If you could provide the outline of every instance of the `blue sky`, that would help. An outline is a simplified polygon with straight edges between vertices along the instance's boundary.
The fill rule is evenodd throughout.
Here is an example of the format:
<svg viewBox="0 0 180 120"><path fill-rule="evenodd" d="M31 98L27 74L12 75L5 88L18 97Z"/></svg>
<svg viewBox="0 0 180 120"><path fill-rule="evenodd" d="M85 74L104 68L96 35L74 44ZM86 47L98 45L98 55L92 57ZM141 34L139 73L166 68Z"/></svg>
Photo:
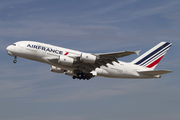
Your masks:
<svg viewBox="0 0 180 120"><path fill-rule="evenodd" d="M0 73L0 120L60 120L120 120L118 119L127 120L138 120L142 119L149 120L155 119L162 120L180 120L180 78L179 74L180 62L179 49L180 41L180 1L178 0L102 0L68 0L15 0L1 0L0 5L0 46L1 60L0 64L1 68ZM30 40L42 42L86 52L95 53L102 53L129 50L142 50L141 54L145 52L152 47L162 41L173 42L172 46L160 63L156 69L168 69L175 72L163 75L161 79L133 80L129 79L115 79L98 77L94 78L89 81L85 81L73 80L71 77L50 72L50 66L45 64L19 58L17 64L13 64L13 57L8 56L5 49L8 45L21 40ZM128 62L133 60L138 56L133 55L119 59Z"/></svg>

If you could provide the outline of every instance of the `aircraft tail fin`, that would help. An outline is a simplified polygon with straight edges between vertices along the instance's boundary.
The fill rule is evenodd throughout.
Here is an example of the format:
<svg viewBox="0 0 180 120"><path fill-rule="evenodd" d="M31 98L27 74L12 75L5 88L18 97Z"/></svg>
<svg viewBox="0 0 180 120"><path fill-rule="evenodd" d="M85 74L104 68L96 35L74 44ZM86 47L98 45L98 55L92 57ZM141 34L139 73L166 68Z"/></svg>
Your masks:
<svg viewBox="0 0 180 120"><path fill-rule="evenodd" d="M131 62L131 63L135 63L134 64L149 68L154 69L166 53L170 47L171 47L172 43L165 42L161 42L155 46L145 53Z"/></svg>

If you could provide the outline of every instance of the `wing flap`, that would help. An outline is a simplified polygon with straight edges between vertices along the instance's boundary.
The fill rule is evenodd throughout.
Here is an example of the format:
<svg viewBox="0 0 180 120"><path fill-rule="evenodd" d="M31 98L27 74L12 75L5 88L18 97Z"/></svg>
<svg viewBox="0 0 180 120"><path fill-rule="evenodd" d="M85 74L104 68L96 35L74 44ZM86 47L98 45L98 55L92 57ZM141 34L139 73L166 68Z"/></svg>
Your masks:
<svg viewBox="0 0 180 120"><path fill-rule="evenodd" d="M164 70L152 70L150 71L136 71L139 73L147 75L151 75L155 76L156 75L160 75L173 72L174 71Z"/></svg>

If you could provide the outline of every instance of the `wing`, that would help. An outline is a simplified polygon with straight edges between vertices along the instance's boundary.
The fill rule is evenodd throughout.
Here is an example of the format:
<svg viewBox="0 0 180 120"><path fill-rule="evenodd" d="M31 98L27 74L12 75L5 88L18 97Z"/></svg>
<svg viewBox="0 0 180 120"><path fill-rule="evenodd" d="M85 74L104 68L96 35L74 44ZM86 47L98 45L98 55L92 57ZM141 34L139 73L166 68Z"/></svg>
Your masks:
<svg viewBox="0 0 180 120"><path fill-rule="evenodd" d="M105 53L95 54L101 57L102 58L107 58L112 57L110 58L114 57L112 58L118 58L126 56L133 54L137 53L135 54L139 55L140 50L138 51L127 51L115 52L109 53Z"/></svg>
<svg viewBox="0 0 180 120"><path fill-rule="evenodd" d="M78 63L80 67L79 66L79 70L83 71L90 72L96 69L97 68L98 68L103 65L106 66L107 66L108 62L109 64L113 64L114 60L116 62L118 62L118 59L116 58L119 58L133 54L135 54L139 55L140 50L138 51L123 51L119 52L105 53L94 54L96 57L97 55L97 61L96 59L95 63L81 63L83 62Z"/></svg>
<svg viewBox="0 0 180 120"><path fill-rule="evenodd" d="M118 62L117 58L119 58L133 54L139 54L140 51L124 51L120 52L104 53L94 54L90 54L96 56L96 61L93 63L86 63L80 60L80 57L72 58L73 57L67 56L51 57L44 57L43 59L51 63L56 64L60 64L58 61L62 58L60 57L66 57L64 58L68 61L61 61L61 66L62 65L70 65L67 67L71 67L75 68L75 70L81 71L87 73L89 73L103 65L106 66L107 66L108 63L113 65L113 61ZM73 59L74 61L75 62L70 61ZM69 60L70 62L69 64L68 62ZM65 63L63 62L67 62L68 63Z"/></svg>
<svg viewBox="0 0 180 120"><path fill-rule="evenodd" d="M121 51L123 52L118 52L108 53L96 54L99 58L99 60L97 60L97 63L101 65L106 65L107 63L112 64L113 61L118 62L117 58L119 58L127 56L132 54L136 54L135 53L139 55L139 52L141 51Z"/></svg>

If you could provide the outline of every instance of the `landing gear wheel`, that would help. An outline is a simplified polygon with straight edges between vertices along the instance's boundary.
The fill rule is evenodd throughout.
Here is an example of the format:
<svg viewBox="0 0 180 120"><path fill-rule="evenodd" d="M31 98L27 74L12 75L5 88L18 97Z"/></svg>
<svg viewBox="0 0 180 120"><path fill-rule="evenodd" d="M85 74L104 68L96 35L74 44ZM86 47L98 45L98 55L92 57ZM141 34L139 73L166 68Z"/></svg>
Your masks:
<svg viewBox="0 0 180 120"><path fill-rule="evenodd" d="M74 79L78 78L76 79L83 80L89 80L94 77L96 77L92 75L94 74L90 73L84 73L80 71L80 72L77 73L76 76L71 77Z"/></svg>
<svg viewBox="0 0 180 120"><path fill-rule="evenodd" d="M17 63L17 59L16 61L17 57L18 56L14 56L15 60L14 59L13 63Z"/></svg>
<svg viewBox="0 0 180 120"><path fill-rule="evenodd" d="M14 60L13 63L17 63L17 60Z"/></svg>

